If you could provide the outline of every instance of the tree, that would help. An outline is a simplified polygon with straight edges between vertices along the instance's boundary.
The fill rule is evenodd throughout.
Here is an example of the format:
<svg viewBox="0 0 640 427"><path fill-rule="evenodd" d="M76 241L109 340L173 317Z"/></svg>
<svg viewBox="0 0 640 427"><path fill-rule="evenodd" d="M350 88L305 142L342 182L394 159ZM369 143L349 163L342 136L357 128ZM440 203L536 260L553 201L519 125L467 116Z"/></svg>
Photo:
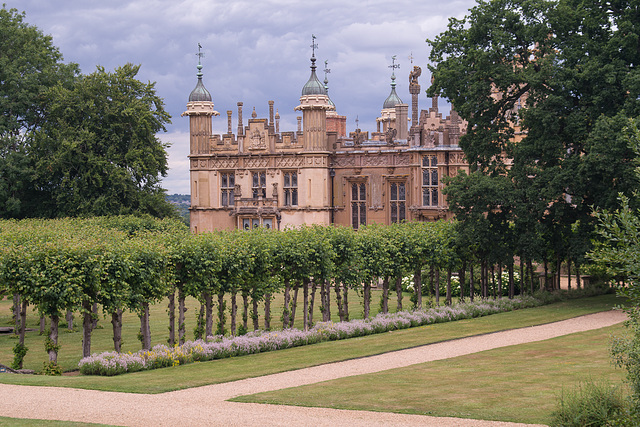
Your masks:
<svg viewBox="0 0 640 427"><path fill-rule="evenodd" d="M595 224L590 207L615 209L617 192L622 191L627 194L639 184L630 161L633 156L621 135L626 117L636 117L640 112L640 74L637 68L640 58L638 43L640 31L640 13L637 1L593 2L582 0L480 0L464 19L450 19L447 30L430 41L433 79L429 94L441 93L451 101L462 118L469 122L467 134L459 140L469 162L472 174L477 171L493 180L505 175L512 184L512 196L517 202L511 216L504 217L529 236L543 236L527 240L545 245L526 248L525 255L546 259L576 258L576 251L586 249ZM580 225L582 239L575 238L576 223Z"/></svg>
<svg viewBox="0 0 640 427"><path fill-rule="evenodd" d="M28 156L33 131L41 126L45 119L43 108L44 92L55 85L69 86L79 71L76 64L64 64L61 53L52 43L51 37L43 35L35 26L31 26L24 22L25 14L13 9L7 9L4 4L0 10L0 83L0 171L0 218L19 218L31 215L33 208L37 206L35 188L32 180L33 172L33 164Z"/></svg>
<svg viewBox="0 0 640 427"><path fill-rule="evenodd" d="M164 109L163 100L156 95L154 83L144 83L136 79L140 66L127 64L110 73L100 66L93 74L79 78L71 89L59 84L44 93L46 121L36 133L30 154L35 160L36 181L38 185L40 205L39 215L50 217L145 213L158 217L174 215L174 210L164 197L164 191L160 186L160 178L166 175L168 167L165 146L155 134L165 130L165 124L170 122L170 116Z"/></svg>

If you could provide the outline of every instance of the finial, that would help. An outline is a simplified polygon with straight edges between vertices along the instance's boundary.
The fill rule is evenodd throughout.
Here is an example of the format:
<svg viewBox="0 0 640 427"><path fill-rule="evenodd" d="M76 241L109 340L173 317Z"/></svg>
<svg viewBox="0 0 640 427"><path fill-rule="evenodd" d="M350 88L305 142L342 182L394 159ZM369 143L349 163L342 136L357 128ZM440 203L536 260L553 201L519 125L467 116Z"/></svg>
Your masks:
<svg viewBox="0 0 640 427"><path fill-rule="evenodd" d="M414 58L411 50L409 57L407 58L409 59L411 64L413 64L413 60Z"/></svg>
<svg viewBox="0 0 640 427"><path fill-rule="evenodd" d="M312 45L309 47L312 47L312 58L315 58L315 51L318 47L319 46L315 43L316 37L316 36L312 34Z"/></svg>
<svg viewBox="0 0 640 427"><path fill-rule="evenodd" d="M328 79L327 74L331 72L330 68L329 70L328 67L328 60L325 60L324 63L325 67L323 71L325 74L324 82L325 84L325 89L328 83Z"/></svg>
<svg viewBox="0 0 640 427"><path fill-rule="evenodd" d="M387 67L392 68L392 73L393 79L395 76L395 69L399 69L400 68L400 64L397 64L395 63L396 59L396 55L395 55L393 56L392 57L392 65L391 65Z"/></svg>
<svg viewBox="0 0 640 427"><path fill-rule="evenodd" d="M359 129L359 116L357 115L355 120L356 124L356 129Z"/></svg>
<svg viewBox="0 0 640 427"><path fill-rule="evenodd" d="M203 74L201 70L202 70L201 58L202 58L206 55L202 52L201 51L202 47L200 43L198 43L198 53L195 55L198 56L198 64L197 66L198 72L197 74L198 78L201 78Z"/></svg>

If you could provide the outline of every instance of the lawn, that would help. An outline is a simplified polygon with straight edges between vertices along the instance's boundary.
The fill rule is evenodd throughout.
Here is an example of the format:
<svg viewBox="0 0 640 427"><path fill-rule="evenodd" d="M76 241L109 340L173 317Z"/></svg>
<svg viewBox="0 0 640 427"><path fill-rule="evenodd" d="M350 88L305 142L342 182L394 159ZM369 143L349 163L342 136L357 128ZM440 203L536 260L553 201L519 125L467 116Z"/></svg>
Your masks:
<svg viewBox="0 0 640 427"><path fill-rule="evenodd" d="M73 376L54 377L19 375L0 375L0 383L56 386L139 393L157 393L248 378L360 357L452 339L503 330L552 322L608 309L621 302L613 295L604 295L598 297L570 300L545 306L473 319L414 328L353 339L323 343L284 350L200 363L123 375L115 377ZM67 335L81 335L76 333Z"/></svg>
<svg viewBox="0 0 640 427"><path fill-rule="evenodd" d="M364 410L528 423L547 423L563 390L569 390L585 380L607 381L613 384L622 384L625 371L613 367L610 362L609 343L611 334L620 334L624 326L616 326L565 336L544 341L496 349L450 359L426 363L379 373L356 376L299 387L235 398L233 401Z"/></svg>

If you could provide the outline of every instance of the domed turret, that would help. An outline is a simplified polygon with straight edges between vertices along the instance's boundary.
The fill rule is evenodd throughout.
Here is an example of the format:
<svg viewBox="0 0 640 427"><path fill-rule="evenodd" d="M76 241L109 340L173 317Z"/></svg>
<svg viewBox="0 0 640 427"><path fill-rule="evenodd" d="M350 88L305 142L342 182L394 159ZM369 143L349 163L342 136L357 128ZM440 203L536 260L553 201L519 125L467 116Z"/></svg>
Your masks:
<svg viewBox="0 0 640 427"><path fill-rule="evenodd" d="M383 107L383 109L395 108L396 105L404 103L402 101L397 94L395 88L396 85L395 80L396 79L395 74L392 74L391 92L390 94L384 102Z"/></svg>
<svg viewBox="0 0 640 427"><path fill-rule="evenodd" d="M311 69L311 75L309 79L302 89L302 96L309 95L327 95L324 87L317 77L316 72L316 67L315 63L316 59L313 55L310 62L312 62Z"/></svg>
<svg viewBox="0 0 640 427"><path fill-rule="evenodd" d="M206 101L211 102L212 98L210 93L205 87L202 81L202 75L203 77L202 69L202 65L199 63L197 67L198 69L197 78L198 76L198 81L195 88L192 91L189 96L189 102L200 101Z"/></svg>

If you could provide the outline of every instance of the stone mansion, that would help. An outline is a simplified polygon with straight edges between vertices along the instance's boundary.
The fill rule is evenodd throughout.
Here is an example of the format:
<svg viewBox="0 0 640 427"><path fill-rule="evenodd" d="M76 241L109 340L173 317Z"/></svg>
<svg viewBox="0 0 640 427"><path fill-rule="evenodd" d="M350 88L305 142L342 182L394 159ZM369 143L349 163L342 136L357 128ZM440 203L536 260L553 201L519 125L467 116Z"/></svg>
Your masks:
<svg viewBox="0 0 640 427"><path fill-rule="evenodd" d="M235 134L232 124L233 111L227 111L227 134L212 135L212 119L220 114L215 111L211 95L202 82L202 65L198 64L197 83L189 98L185 115L189 117L190 133L191 229L197 233L219 229L249 229L260 227L281 229L304 224L341 225L357 228L362 225L375 223L388 224L401 221L431 221L452 216L448 210L446 198L442 193L442 177L456 175L459 169L468 167L463 153L458 144L459 138L466 130L466 123L452 110L450 116L444 118L438 111L437 97L432 98L432 106L427 110L418 110L420 67L414 66L409 76L409 94L411 98L411 114L396 92L395 65L391 78L391 92L383 103L375 132L366 132L359 129L347 133L346 117L338 114L325 85L317 77L315 52L311 56L310 78L302 88L299 105L294 109L301 112L297 131L279 131L279 114L274 114L274 101L269 101L269 118L257 118L255 110L245 124L243 117L242 102L237 102L237 127Z"/></svg>

